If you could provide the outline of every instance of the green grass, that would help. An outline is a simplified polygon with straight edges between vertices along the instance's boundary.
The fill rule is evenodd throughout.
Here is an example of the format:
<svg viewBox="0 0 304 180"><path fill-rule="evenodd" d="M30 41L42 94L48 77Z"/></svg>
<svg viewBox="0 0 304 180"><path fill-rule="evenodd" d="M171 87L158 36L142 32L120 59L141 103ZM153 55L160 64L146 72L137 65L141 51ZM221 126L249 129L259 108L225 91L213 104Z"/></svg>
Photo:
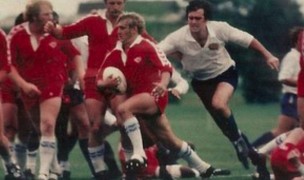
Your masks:
<svg viewBox="0 0 304 180"><path fill-rule="evenodd" d="M252 165L249 170L245 170L237 159L233 146L230 143L222 134L206 111L201 103L193 92L191 92L184 96L181 102L177 104L170 104L167 110L168 119L170 119L171 125L176 134L184 140L193 142L196 146L196 151L202 158L204 160L216 167L230 169L232 172L231 176L214 178L211 179L234 180L251 179L248 175L254 171L254 167ZM244 103L243 99L240 95L240 93L236 93L231 102L231 107L237 120L240 129L252 140L262 133L274 126L279 112L279 104L277 103L263 105L255 104L251 105ZM86 163L77 145L70 156L72 179L90 179L90 174ZM108 139L114 150L116 150L119 134L114 132ZM2 177L3 172L1 169L0 173L0 177ZM183 160L179 161L184 164Z"/></svg>
<svg viewBox="0 0 304 180"><path fill-rule="evenodd" d="M173 129L178 136L184 140L193 142L196 146L198 154L206 161L217 167L230 169L232 172L231 176L227 177L212 178L215 179L231 179L235 180L248 179L252 179L247 175L254 172L254 167L251 166L250 170L245 170L237 159L233 146L230 143L222 134L209 115L206 111L201 103L193 92L191 92L184 96L181 102L177 104L170 104L167 109L167 114ZM250 140L252 140L262 133L268 130L275 125L278 113L279 113L279 105L278 103L262 105L256 104L250 105L245 103L239 93L236 93L231 102L231 107L237 120L239 126L245 134L247 134ZM114 133L114 136L110 136L110 140L114 148L118 135ZM82 173L78 171L73 173L73 177L80 177ZM76 151L74 151L72 157L75 157ZM81 156L78 152L77 157ZM183 160L179 161L184 164ZM79 172L79 176L75 174Z"/></svg>

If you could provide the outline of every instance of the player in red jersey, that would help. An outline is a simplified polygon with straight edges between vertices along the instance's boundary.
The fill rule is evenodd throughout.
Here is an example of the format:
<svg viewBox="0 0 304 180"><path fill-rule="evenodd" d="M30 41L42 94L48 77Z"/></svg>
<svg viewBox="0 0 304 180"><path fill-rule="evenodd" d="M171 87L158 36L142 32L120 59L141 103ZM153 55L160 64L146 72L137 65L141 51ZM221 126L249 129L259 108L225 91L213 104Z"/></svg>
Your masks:
<svg viewBox="0 0 304 180"><path fill-rule="evenodd" d="M86 71L82 78L80 78L80 83L81 87L84 87L85 103L90 121L92 124L89 139L89 149L90 157L93 163L96 179L106 176L104 174L106 167L103 159L104 157L104 147L103 142L100 138L100 128L103 121L106 108L106 104L103 95L99 93L96 87L96 76L98 69L102 63L105 56L114 46L117 40L117 30L115 29L116 21L119 15L123 13L126 0L104 0L105 5L105 9L95 14L91 14L70 25L61 27L57 25L56 27L53 22L46 23L45 31L49 32L58 38L70 39L86 35L88 36L88 44L89 54Z"/></svg>
<svg viewBox="0 0 304 180"><path fill-rule="evenodd" d="M22 99L27 110L31 115L32 120L37 123L40 122L38 130L39 128L41 135L39 148L40 160L40 166L38 179L48 179L49 172L58 170L58 165L55 160L56 156L55 121L58 115L61 103L61 98L63 86L65 82L65 63L67 58L63 51L64 46L61 46L60 42L52 36L44 32L44 26L46 22L53 20L53 11L52 4L46 0L37 0L28 5L25 13L28 21L12 29L8 37L9 41L10 54L9 58L17 69L20 74L25 80L33 83L38 87L41 92L40 97L29 96L25 93L21 93Z"/></svg>
<svg viewBox="0 0 304 180"><path fill-rule="evenodd" d="M6 35L2 29L0 29L0 82L4 82L5 78L8 76L13 82L17 84L23 93L30 95L39 95L40 93L39 89L34 85L31 83L26 82L17 72L14 66L12 66L10 61L8 61L8 57L7 56L9 52L7 49L7 42ZM1 151L0 155L1 155L4 162L6 172L5 179L24 179L23 174L20 170L19 166L16 165L12 160L12 156L11 156L9 148L10 144L7 137L6 136L4 126L4 119L3 115L2 102L0 104L0 147Z"/></svg>
<svg viewBox="0 0 304 180"><path fill-rule="evenodd" d="M117 86L117 79L111 78L107 79L103 79L102 75L103 69L109 66L113 66L120 69L124 74L127 80L127 91L124 97L124 101L119 101L116 111L118 123L121 127L122 137L122 147L131 151L130 157L127 157L126 167L128 176L132 176L138 173L139 169L145 168L147 158L143 147L143 143L138 118L143 118L148 128L163 145L174 153L188 162L190 166L198 170L202 178L209 177L214 173L215 169L209 164L200 159L187 143L176 137L172 130L164 112L168 102L168 95L167 86L170 80L170 75L173 71L170 63L162 51L151 41L142 37L140 33L145 29L143 17L135 13L122 14L118 20L118 33L119 41L116 46L107 56L104 63L99 71L97 85L102 91L109 92L113 87ZM111 103L118 103L114 96L110 99Z"/></svg>

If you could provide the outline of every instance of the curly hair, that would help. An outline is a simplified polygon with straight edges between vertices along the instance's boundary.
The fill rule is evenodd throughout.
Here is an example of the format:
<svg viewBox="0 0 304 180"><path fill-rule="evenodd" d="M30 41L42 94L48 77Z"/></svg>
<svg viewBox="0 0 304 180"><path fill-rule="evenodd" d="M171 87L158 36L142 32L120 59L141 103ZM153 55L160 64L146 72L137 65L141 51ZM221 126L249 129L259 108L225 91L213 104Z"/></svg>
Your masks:
<svg viewBox="0 0 304 180"><path fill-rule="evenodd" d="M204 11L204 16L206 20L211 20L212 18L212 4L209 2L205 0L192 0L192 2L191 0L186 8L186 19L188 18L188 14L193 11L195 11L199 9L203 9Z"/></svg>

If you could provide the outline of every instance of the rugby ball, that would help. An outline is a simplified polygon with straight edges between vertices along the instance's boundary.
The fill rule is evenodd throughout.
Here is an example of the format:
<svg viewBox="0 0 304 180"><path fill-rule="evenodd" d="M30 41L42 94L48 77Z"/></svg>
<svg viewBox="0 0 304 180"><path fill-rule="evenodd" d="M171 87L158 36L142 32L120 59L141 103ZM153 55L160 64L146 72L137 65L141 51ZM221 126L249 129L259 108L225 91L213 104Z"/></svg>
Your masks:
<svg viewBox="0 0 304 180"><path fill-rule="evenodd" d="M103 72L103 78L106 79L110 77L111 75L112 77L113 78L118 79L118 84L115 88L115 89L118 93L122 93L121 94L126 92L127 86L126 78L125 77L121 70L118 69L118 68L111 66L107 67L106 67Z"/></svg>

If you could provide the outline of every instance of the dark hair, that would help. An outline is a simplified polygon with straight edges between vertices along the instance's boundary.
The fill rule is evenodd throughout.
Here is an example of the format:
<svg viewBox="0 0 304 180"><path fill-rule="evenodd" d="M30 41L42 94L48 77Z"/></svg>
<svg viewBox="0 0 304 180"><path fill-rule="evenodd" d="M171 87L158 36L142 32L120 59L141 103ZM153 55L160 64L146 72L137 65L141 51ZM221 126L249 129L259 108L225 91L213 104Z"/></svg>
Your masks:
<svg viewBox="0 0 304 180"><path fill-rule="evenodd" d="M53 20L55 23L59 23L59 14L55 11L53 11Z"/></svg>
<svg viewBox="0 0 304 180"><path fill-rule="evenodd" d="M104 3L107 3L107 0L104 0ZM125 3L127 0L124 0Z"/></svg>
<svg viewBox="0 0 304 180"><path fill-rule="evenodd" d="M193 11L195 11L199 9L203 9L204 11L204 16L206 20L211 20L212 18L212 4L209 2L205 0L192 0L192 2L191 0L186 8L186 18L188 18L188 14Z"/></svg>
<svg viewBox="0 0 304 180"><path fill-rule="evenodd" d="M290 30L289 36L290 35L291 46L294 47L298 46L297 45L297 42L300 34L303 30L304 32L304 27L298 26L294 27Z"/></svg>
<svg viewBox="0 0 304 180"><path fill-rule="evenodd" d="M23 23L26 22L25 15L22 11L15 19L14 24L15 26Z"/></svg>

